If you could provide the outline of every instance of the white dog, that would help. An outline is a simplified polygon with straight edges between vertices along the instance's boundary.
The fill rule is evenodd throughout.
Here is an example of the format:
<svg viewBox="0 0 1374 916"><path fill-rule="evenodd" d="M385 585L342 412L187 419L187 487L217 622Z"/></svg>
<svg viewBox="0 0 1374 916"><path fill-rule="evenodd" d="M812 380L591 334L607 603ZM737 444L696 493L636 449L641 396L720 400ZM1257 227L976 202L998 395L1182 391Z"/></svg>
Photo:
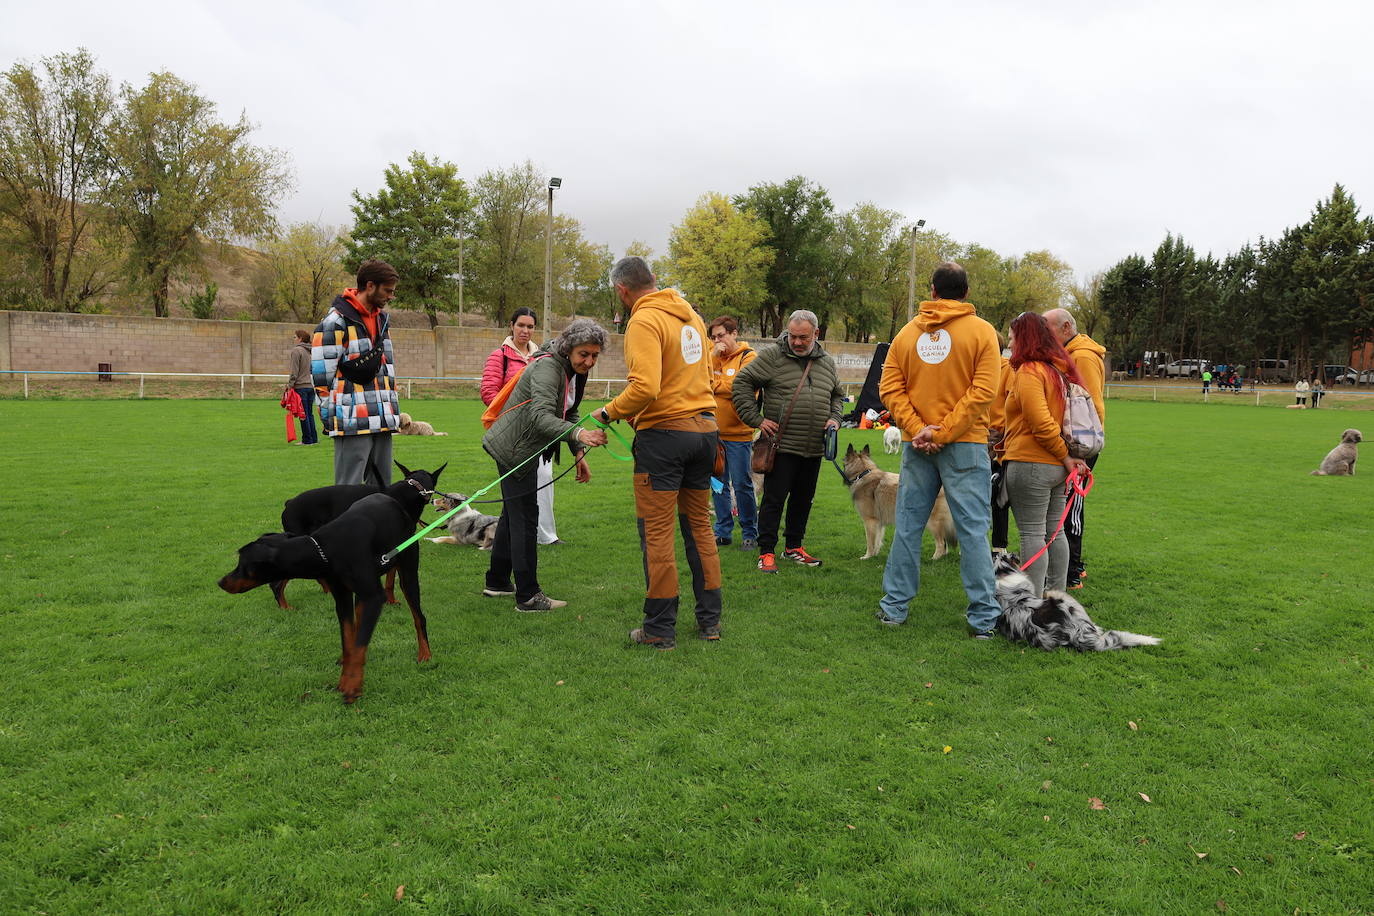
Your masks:
<svg viewBox="0 0 1374 916"><path fill-rule="evenodd" d="M884 433L883 439L885 452L888 454L898 454L901 449L901 431L899 427L894 424L889 426Z"/></svg>

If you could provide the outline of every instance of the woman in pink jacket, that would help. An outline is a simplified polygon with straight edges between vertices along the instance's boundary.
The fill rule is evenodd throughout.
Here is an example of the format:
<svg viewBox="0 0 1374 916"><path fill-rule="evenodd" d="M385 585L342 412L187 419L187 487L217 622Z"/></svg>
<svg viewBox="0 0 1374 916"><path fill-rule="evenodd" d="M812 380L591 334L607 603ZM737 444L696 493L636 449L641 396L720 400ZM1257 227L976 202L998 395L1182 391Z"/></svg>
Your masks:
<svg viewBox="0 0 1374 916"><path fill-rule="evenodd" d="M488 356L480 387L480 394L483 404L488 406L506 383L526 366L539 348L531 339L536 323L535 312L527 306L515 309L511 319L511 334ZM538 543L542 545L560 543L556 532L553 508L553 494L551 462L546 456L538 465L536 478L538 487Z"/></svg>

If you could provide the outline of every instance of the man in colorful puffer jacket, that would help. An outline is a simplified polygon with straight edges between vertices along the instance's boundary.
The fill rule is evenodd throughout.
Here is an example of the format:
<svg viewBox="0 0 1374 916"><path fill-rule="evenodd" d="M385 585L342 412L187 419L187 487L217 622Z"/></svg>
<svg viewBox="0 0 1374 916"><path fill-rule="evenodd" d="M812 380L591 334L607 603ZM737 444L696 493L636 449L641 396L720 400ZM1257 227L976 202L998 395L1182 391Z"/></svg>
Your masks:
<svg viewBox="0 0 1374 916"><path fill-rule="evenodd" d="M356 288L345 289L333 302L330 310L311 335L311 376L319 401L322 428L334 443L335 485L370 483L380 488L390 484L392 457L392 433L399 428L399 407L395 381L395 368L386 307L395 295L399 273L385 261L368 260L359 267Z"/></svg>

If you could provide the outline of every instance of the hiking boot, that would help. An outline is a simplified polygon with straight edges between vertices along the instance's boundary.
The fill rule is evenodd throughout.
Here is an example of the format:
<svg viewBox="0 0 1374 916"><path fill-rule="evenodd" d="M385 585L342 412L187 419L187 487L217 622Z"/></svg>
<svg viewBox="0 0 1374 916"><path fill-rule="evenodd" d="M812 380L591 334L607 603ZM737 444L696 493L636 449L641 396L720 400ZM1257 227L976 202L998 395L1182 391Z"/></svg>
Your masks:
<svg viewBox="0 0 1374 916"><path fill-rule="evenodd" d="M485 597L497 598L514 597L515 593L515 589L510 585L499 587L484 587L481 594Z"/></svg>
<svg viewBox="0 0 1374 916"><path fill-rule="evenodd" d="M758 547L756 538L746 538L742 541L741 548L742 550L751 551L757 550Z"/></svg>
<svg viewBox="0 0 1374 916"><path fill-rule="evenodd" d="M515 610L519 612L543 612L567 606L567 602L550 598L541 591L537 593L525 602L516 601Z"/></svg>
<svg viewBox="0 0 1374 916"><path fill-rule="evenodd" d="M698 629L698 638L707 641L719 641L721 638L721 626L718 624Z"/></svg>
<svg viewBox="0 0 1374 916"><path fill-rule="evenodd" d="M993 637L993 631L987 631L972 633L971 638L978 640L991 640Z"/></svg>
<svg viewBox="0 0 1374 916"><path fill-rule="evenodd" d="M727 536L725 537L718 536L714 539L717 546L726 546L732 544L732 538Z"/></svg>
<svg viewBox="0 0 1374 916"><path fill-rule="evenodd" d="M818 567L822 565L822 561L808 554L803 547L785 550L784 558L791 560L801 565L811 567Z"/></svg>
<svg viewBox="0 0 1374 916"><path fill-rule="evenodd" d="M903 625L904 621L894 619L888 616L881 609L874 615L880 624L894 628Z"/></svg>
<svg viewBox="0 0 1374 916"><path fill-rule="evenodd" d="M776 573L778 570L775 560L775 555L772 553L765 553L760 555L757 566L760 571L767 573Z"/></svg>
<svg viewBox="0 0 1374 916"><path fill-rule="evenodd" d="M674 637L655 636L646 634L642 628L637 628L629 632L629 640L636 644L650 646L660 650L670 650L675 648L675 641ZM718 639L719 628L715 627Z"/></svg>
<svg viewBox="0 0 1374 916"><path fill-rule="evenodd" d="M1079 590L1083 588L1083 582L1077 578L1073 578L1066 581L1066 590Z"/></svg>

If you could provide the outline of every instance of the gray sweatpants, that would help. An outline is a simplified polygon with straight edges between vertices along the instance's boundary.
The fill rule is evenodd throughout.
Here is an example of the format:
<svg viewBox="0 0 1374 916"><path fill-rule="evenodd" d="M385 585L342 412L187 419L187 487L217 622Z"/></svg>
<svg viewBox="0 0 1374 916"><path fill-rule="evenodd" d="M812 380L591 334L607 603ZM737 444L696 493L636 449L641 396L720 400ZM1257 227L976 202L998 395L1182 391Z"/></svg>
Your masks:
<svg viewBox="0 0 1374 916"><path fill-rule="evenodd" d="M1016 522L1020 540L1020 557L1023 563L1044 547L1047 535L1055 530L1065 507L1064 483L1068 474L1064 466L1010 460L1004 464L1009 500ZM1062 533L1053 542L1046 553L1025 571L1033 586L1045 590L1065 590L1069 549L1067 540Z"/></svg>
<svg viewBox="0 0 1374 916"><path fill-rule="evenodd" d="M362 435L332 437L334 448L335 485L371 483L380 488L384 488L390 484L393 449L391 432ZM381 476L381 480L376 479L369 464L369 460Z"/></svg>

